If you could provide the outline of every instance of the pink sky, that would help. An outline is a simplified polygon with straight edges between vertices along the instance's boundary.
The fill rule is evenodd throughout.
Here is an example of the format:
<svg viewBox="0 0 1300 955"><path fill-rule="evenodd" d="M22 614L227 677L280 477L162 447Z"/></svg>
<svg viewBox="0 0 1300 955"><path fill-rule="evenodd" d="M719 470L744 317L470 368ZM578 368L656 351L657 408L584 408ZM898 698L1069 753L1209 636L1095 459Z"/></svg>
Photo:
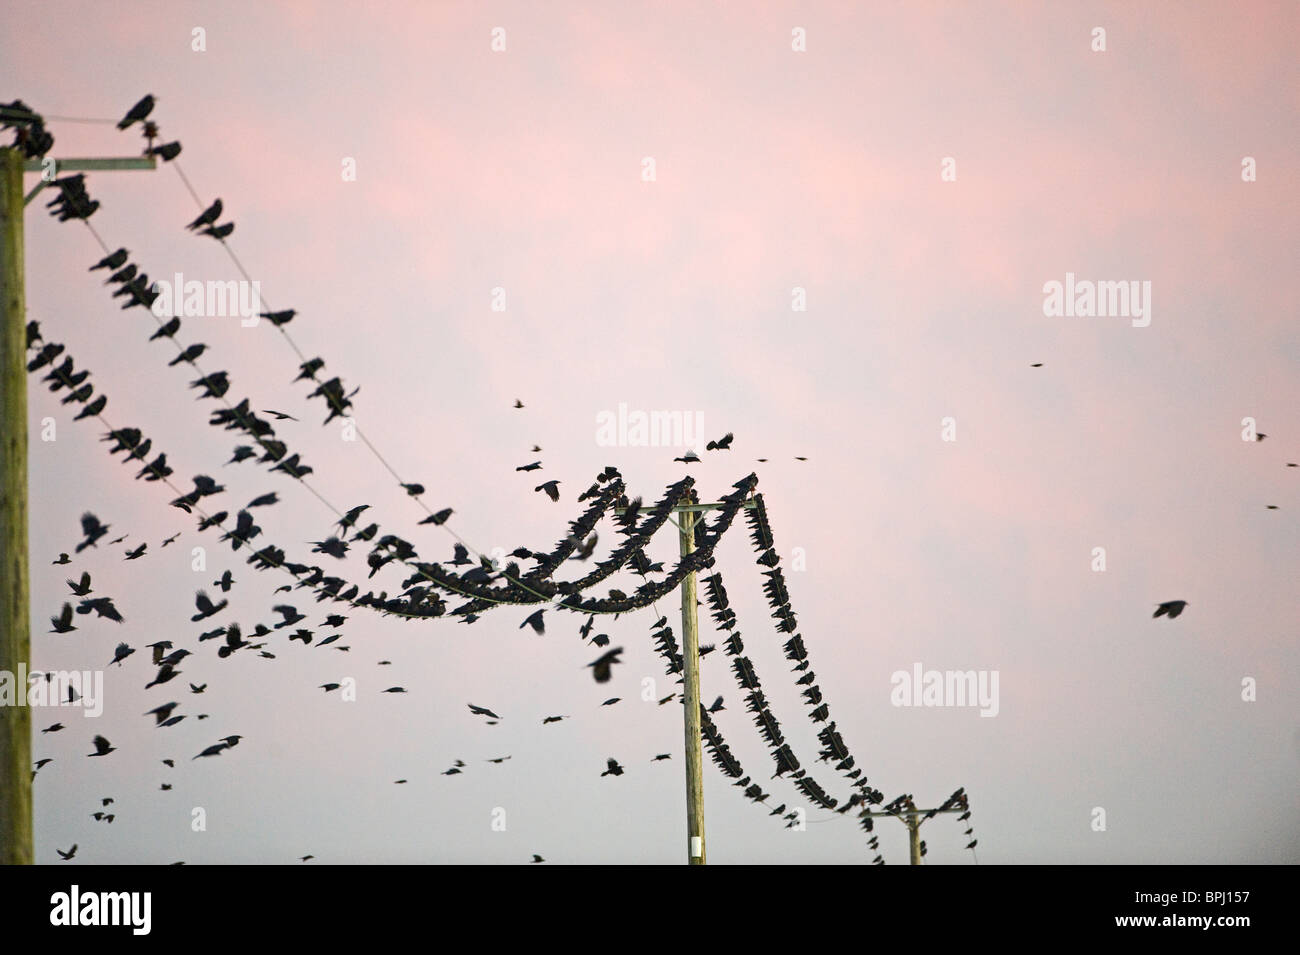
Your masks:
<svg viewBox="0 0 1300 955"><path fill-rule="evenodd" d="M736 443L690 470L707 498L756 469L812 664L839 727L875 787L931 806L965 785L983 862L1299 862L1296 619L1297 357L1297 13L1294 4L623 4L605 11L564 4L143 4L127 8L11 3L0 17L0 94L57 117L117 117L151 91L163 137L184 143L179 162L205 201L220 195L237 228L230 241L272 307L300 310L288 331L359 392L356 419L405 480L419 480L476 549L551 546L580 509L574 498L609 463L650 501L682 473L676 449L597 446L595 416L619 406L701 412L711 437L733 430ZM279 643L276 658L217 660L189 622L193 590L233 567L232 612L246 630L268 617L274 586L105 454L97 433L32 382L31 428L54 416L60 438L31 450L34 661L45 667L103 667L120 633L104 620L57 638L45 623L67 597L63 571L88 569L128 616L119 636L138 646L164 635L196 650L184 677L212 685L205 698L149 689L144 653L109 673L106 715L36 739L33 755L56 758L36 780L38 860L77 840L87 862L455 861L680 862L683 841L680 709L640 702L640 680L671 688L647 639L651 611L598 624L628 651L609 689L592 684L576 618L549 612L545 638L517 629L524 612L498 610L471 627L444 621L405 625L353 610L348 654ZM275 488L287 503L257 513L268 537L302 561L335 517L282 475L222 465L238 438L205 426L212 402L194 403L142 310L121 313L86 268L102 254L81 225L56 223L32 206L27 219L28 310L110 396L110 421L142 427L184 476L214 473L230 486L226 508ZM344 443L293 379L298 361L270 328L196 317L180 337L209 344L204 370L229 369L238 397L303 418L283 433L317 470L313 484L336 506L371 503L373 518L438 560L451 548L362 446ZM182 229L198 212L174 169L90 176L95 229L157 277L238 278L221 248ZM788 832L705 767L710 862L868 862L851 817ZM749 650L796 752L835 796L848 791L825 765L771 628L743 527L717 553ZM1001 712L891 707L889 674L913 666L1000 672ZM1081 278L1152 282L1153 319L1044 317L1043 283ZM703 696L727 698L717 725L775 802L800 803L769 762L720 652L704 661ZM135 131L51 120L56 155L130 155L140 148ZM85 508L151 551L131 565L105 545L67 569L48 562L73 544ZM930 863L969 864L958 824L939 818L926 829ZM157 732L139 714L172 698L212 718ZM553 505L514 467L540 457L565 496ZM352 674L363 688L354 705L324 697L316 685ZM87 816L110 793L128 806L109 833ZM188 758L226 732L248 737L220 760ZM906 862L903 828L880 827L887 861ZM95 732L114 739L117 759L84 760ZM1189 600L1179 620L1151 620L1157 602ZM505 716L496 728L469 717L467 700ZM209 574L190 571L190 547L208 547ZM187 763L164 794L161 758ZM609 755L629 768L619 779L598 777ZM208 832L190 832L192 807L208 808ZM791 28L807 29L808 52L790 51ZM808 312L790 311L792 287L807 289ZM1240 701L1242 678L1258 680L1258 702ZM1240 441L1247 415L1270 439ZM507 832L488 828L493 808L508 810ZM473 767L457 778L438 775L458 757ZM494 26L507 29L506 52L489 49ZM1240 180L1244 156L1256 158L1258 181ZM1096 546L1107 548L1107 572L1089 569ZM639 179L644 156L656 158L657 181ZM957 181L940 181L943 157L956 159ZM1107 809L1107 833L1089 827L1096 806ZM939 440L947 416L957 419L957 442ZM1107 52L1089 49L1096 26L1107 30ZM506 288L507 312L488 307L496 286ZM193 28L206 29L207 52L191 51ZM790 570L792 548L807 552L807 571Z"/></svg>

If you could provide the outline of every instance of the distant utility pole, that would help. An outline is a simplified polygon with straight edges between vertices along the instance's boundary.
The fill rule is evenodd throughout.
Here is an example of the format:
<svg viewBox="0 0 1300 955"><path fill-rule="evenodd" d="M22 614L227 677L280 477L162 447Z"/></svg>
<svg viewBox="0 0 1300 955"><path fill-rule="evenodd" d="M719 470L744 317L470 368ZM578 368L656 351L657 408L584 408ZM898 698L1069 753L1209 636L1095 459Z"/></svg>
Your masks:
<svg viewBox="0 0 1300 955"><path fill-rule="evenodd" d="M952 808L924 810L913 807L903 809L898 812L865 812L862 816L898 818L907 828L909 835L910 865L922 865L921 844L919 833L921 825L927 820L922 817L930 817L942 813L959 813L965 811L965 807L957 806Z"/></svg>
<svg viewBox="0 0 1300 955"><path fill-rule="evenodd" d="M23 208L57 175L65 172L156 168L154 156L110 159L26 160L17 148L0 148L0 679L8 679L15 695L10 705L0 705L0 864L29 864L33 863L32 806L31 713L26 703L28 686L17 681L30 670L30 611L29 606L26 329L24 229ZM42 181L24 198L23 171L41 171Z"/></svg>

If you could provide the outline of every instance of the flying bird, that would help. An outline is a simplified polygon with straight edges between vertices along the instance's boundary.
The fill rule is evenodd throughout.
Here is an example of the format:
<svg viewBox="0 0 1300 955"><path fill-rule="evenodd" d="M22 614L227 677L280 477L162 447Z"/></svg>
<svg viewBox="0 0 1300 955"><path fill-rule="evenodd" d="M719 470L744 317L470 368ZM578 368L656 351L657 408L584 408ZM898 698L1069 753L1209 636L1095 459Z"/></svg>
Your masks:
<svg viewBox="0 0 1300 955"><path fill-rule="evenodd" d="M468 706L474 715L484 715L497 720L502 719L488 708L478 706L469 702Z"/></svg>
<svg viewBox="0 0 1300 955"><path fill-rule="evenodd" d="M706 446L706 450L729 450L732 442L734 438L734 434L729 432L722 438L715 441L709 441Z"/></svg>
<svg viewBox="0 0 1300 955"><path fill-rule="evenodd" d="M559 480L552 480L535 487L535 492L544 491L553 502L559 502L559 493L558 488Z"/></svg>
<svg viewBox="0 0 1300 955"><path fill-rule="evenodd" d="M596 683L605 683L611 679L613 665L622 662L619 658L623 650L621 646L608 651L596 660L586 666L593 668L593 675Z"/></svg>
<svg viewBox="0 0 1300 955"><path fill-rule="evenodd" d="M69 850L65 851L56 847L56 851L62 860L66 861L72 859L76 854L78 846L74 843Z"/></svg>
<svg viewBox="0 0 1300 955"><path fill-rule="evenodd" d="M217 614L228 605L229 599L224 599L218 604L214 604L203 590L198 590L195 597L195 606L198 612L190 618L192 622L198 622L213 616Z"/></svg>
<svg viewBox="0 0 1300 955"><path fill-rule="evenodd" d="M525 626L531 626L535 633L541 635L545 633L545 628L543 619L544 609L539 609L527 617L520 625L520 630Z"/></svg>
<svg viewBox="0 0 1300 955"><path fill-rule="evenodd" d="M91 757L102 756L117 749L104 737L98 735L93 738L93 744L95 748L95 752L87 755Z"/></svg>
<svg viewBox="0 0 1300 955"><path fill-rule="evenodd" d="M1188 604L1185 600L1174 600L1159 604L1152 617L1159 617L1163 615L1168 615L1171 619L1179 616Z"/></svg>
<svg viewBox="0 0 1300 955"><path fill-rule="evenodd" d="M87 512L81 517L81 523L85 539L75 547L75 552L79 553L89 546L97 546L97 541L107 534L112 525L103 525L94 514Z"/></svg>
<svg viewBox="0 0 1300 955"><path fill-rule="evenodd" d="M613 775L616 776L623 775L624 771L615 758L608 758L607 763L607 770L601 773L601 776Z"/></svg>

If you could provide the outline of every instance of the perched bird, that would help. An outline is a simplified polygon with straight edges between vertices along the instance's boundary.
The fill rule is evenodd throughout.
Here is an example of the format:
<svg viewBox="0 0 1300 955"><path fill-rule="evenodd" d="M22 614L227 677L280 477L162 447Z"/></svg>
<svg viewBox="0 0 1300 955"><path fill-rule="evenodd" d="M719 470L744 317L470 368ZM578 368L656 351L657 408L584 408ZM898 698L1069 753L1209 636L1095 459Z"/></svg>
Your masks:
<svg viewBox="0 0 1300 955"><path fill-rule="evenodd" d="M586 666L593 668L593 675L596 682L601 683L608 682L611 678L611 669L614 664L622 662L619 658L623 650L622 646L608 651L596 660Z"/></svg>
<svg viewBox="0 0 1300 955"><path fill-rule="evenodd" d="M192 222L185 227L190 231L214 224L219 218L223 209L222 199L218 198Z"/></svg>
<svg viewBox="0 0 1300 955"><path fill-rule="evenodd" d="M232 221L221 226L211 226L202 230L199 234L210 236L219 240L226 238L233 232L235 225Z"/></svg>
<svg viewBox="0 0 1300 955"><path fill-rule="evenodd" d="M161 158L164 162L168 162L176 158L182 150L181 142L177 141L171 142L152 147L146 150L146 155L155 155Z"/></svg>
<svg viewBox="0 0 1300 955"><path fill-rule="evenodd" d="M532 860L530 864L544 863L544 858L537 854L533 854Z"/></svg>
<svg viewBox="0 0 1300 955"><path fill-rule="evenodd" d="M1174 600L1159 604L1152 617L1159 617L1163 615L1167 615L1171 618L1175 618L1181 614L1188 603L1183 600Z"/></svg>
<svg viewBox="0 0 1300 955"><path fill-rule="evenodd" d="M117 749L104 737L98 735L93 738L93 744L95 748L95 752L87 755L92 757L97 756L102 756Z"/></svg>
<svg viewBox="0 0 1300 955"><path fill-rule="evenodd" d="M153 110L155 103L155 98L149 93L138 101L117 125L118 130L124 130L137 121L143 121Z"/></svg>
<svg viewBox="0 0 1300 955"><path fill-rule="evenodd" d="M276 326L281 326L288 323L296 314L296 310L291 309L274 312L269 312L259 313L260 317L266 318ZM233 230L233 223L231 227Z"/></svg>
<svg viewBox="0 0 1300 955"><path fill-rule="evenodd" d="M609 758L607 761L607 770L601 773L601 776L613 775L616 776L623 775L624 771L615 758Z"/></svg>
<svg viewBox="0 0 1300 955"><path fill-rule="evenodd" d="M90 267L89 272L103 268L114 270L122 267L127 260L129 253L126 248L120 248L106 256L94 265Z"/></svg>

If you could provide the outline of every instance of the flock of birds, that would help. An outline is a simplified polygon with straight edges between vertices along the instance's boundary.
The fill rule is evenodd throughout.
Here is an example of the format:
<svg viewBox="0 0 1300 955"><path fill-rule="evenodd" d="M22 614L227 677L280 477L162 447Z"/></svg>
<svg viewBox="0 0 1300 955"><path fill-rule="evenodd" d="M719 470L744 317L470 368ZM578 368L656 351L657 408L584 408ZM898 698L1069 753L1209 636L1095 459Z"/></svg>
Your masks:
<svg viewBox="0 0 1300 955"><path fill-rule="evenodd" d="M686 574L712 565L712 548L745 502L752 502L747 515L778 631L793 635L784 647L824 747L818 758L831 763L857 790L841 806L801 767L787 743L743 647L719 573L705 579L707 595L720 629L729 632L726 647L738 685L776 763L775 779L788 773L812 804L842 813L861 806L862 828L871 833L870 807L884 801L855 766L827 710L796 628L761 499L753 493L754 476L741 482L712 523L700 518L697 531L703 545L671 571L645 557L643 547L690 488L688 479L671 487L638 527L641 499L627 500L617 470L608 467L577 500L594 502L548 555L519 547L510 556L537 562L529 573L512 561L504 570L485 558L473 562L468 547L458 542L446 562L422 563L411 543L362 520L367 503L350 508L311 552L342 561L357 544L369 544L369 577L395 562L415 570L398 597L368 592L317 565L291 562L280 548L268 545L247 560L259 570L284 569L295 579L278 590L308 589L315 597L410 619L451 613L469 624L490 607L554 599L559 608L590 613L580 637L605 652L587 664L596 683L609 683L625 648L608 648L608 634L591 634L596 614L631 612L670 592ZM299 481L315 471L276 433L275 424L299 419L274 409L255 412L247 398L232 406L226 398L232 384L228 371L202 372L196 361L209 353L206 343L179 344L180 317L158 322L148 341L169 340L178 350L167 366L190 364L199 374L190 387L226 406L212 413L211 426L243 432L248 442L237 445L228 464L252 461ZM170 684L202 643L215 640L219 660L243 651L275 659L274 638L348 652L341 630L348 616L330 612L317 624L288 601L271 608L279 621L257 623L247 634L233 621L197 634L194 651L165 640L144 645L156 670L145 689ZM61 403L82 405L73 420L101 419L108 402L60 344L45 341L37 321L27 323L28 372L44 370L51 393L66 391ZM252 511L280 503L276 491L257 496L239 509L230 527L228 511L206 514L207 499L225 493L225 487L207 475L196 475L193 489L170 501L178 510L199 514L198 531L217 527L234 553L264 533ZM76 619L91 615L118 626L125 622L112 597L96 593L89 570L67 580L71 597L51 619L51 634L77 631ZM123 309L152 306L158 294L142 267L121 247L96 261L90 271L107 270L113 298L126 298ZM135 479L172 485L167 456L137 428L110 429L109 452L141 465ZM0 129L15 129L15 143L30 159L44 156L54 143L40 116L19 100L0 105ZM580 581L559 585L549 578L563 563L592 559L599 539L593 525L615 504L624 544ZM710 717L726 708L720 695L710 707L700 707L705 744L715 762L758 804L769 796L743 772ZM301 362L296 379L317 386L307 397L326 403L326 423L347 414L358 389L348 389L338 377L322 380L323 358ZM58 194L46 206L58 221L86 220L98 210L81 174L55 179ZM147 153L171 162L180 152L179 142L155 146L154 97L146 95L121 119L119 130L140 123L148 141ZM223 242L234 231L234 221L220 222L225 208L218 197L184 228ZM607 598L584 599L584 592L626 564L645 582L632 596L612 588ZM80 555L109 536L112 527L86 512L72 553ZM652 635L672 674L681 674L682 660L671 630L661 618ZM175 726L188 717L176 700L145 712L158 730ZM190 623L201 623L228 610L229 597L215 601L200 589ZM232 733L206 746L190 760L223 756L244 738ZM107 665L121 668L139 649L121 640ZM1153 616L1179 617L1189 602L1174 599L1159 604ZM546 608L533 611L519 626L544 634ZM297 313L292 309L259 313L277 328L289 323ZM533 487L554 502L560 501L560 480L552 478ZM119 749L97 734L88 757L101 758ZM494 726L502 719L491 708L469 703L470 712ZM441 508L419 523L441 526L454 514L452 508ZM707 442L707 452L731 451L733 433ZM211 585L228 595L237 581L227 569ZM437 590L468 597L469 603L449 610ZM125 549L123 560L136 561L149 554L146 542ZM622 776L626 769L611 756L599 776ZM914 811L910 795L886 805L883 811ZM409 496L420 499L426 489L418 482L400 483ZM514 468L527 475L544 469L540 458ZM112 824L108 796L93 818ZM701 458L690 450L672 460L689 466ZM783 805L771 811L795 825L796 816ZM443 775L459 775L468 764L459 758ZM208 684L189 683L190 696L202 694ZM42 729L43 736L66 729L56 722ZM557 714L540 720L544 726L568 718ZM342 686L331 682L319 685L328 695ZM64 551L53 564L68 565L73 559ZM160 550L177 541L179 532L160 542ZM53 759L37 760L32 777ZM661 752L649 762L668 761L672 755ZM380 692L398 694L408 691L396 685ZM107 542L111 547L127 540L124 534ZM679 696L674 692L659 700L661 706ZM74 858L76 844L59 857ZM486 760L500 765L508 755Z"/></svg>

